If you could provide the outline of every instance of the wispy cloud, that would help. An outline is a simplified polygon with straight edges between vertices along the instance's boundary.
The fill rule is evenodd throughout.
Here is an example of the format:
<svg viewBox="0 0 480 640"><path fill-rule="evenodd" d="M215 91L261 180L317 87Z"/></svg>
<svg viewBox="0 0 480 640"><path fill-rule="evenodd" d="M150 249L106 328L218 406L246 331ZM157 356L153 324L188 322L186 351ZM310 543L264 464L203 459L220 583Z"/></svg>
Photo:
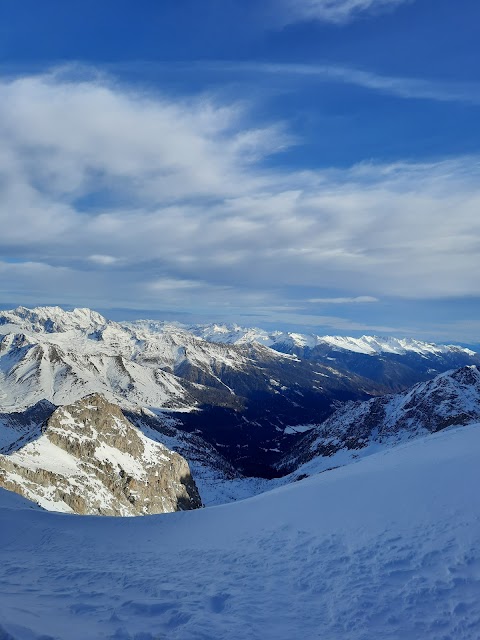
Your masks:
<svg viewBox="0 0 480 640"><path fill-rule="evenodd" d="M117 257L106 255L101 255L96 254L89 256L89 260L97 265L110 266L117 264L119 261Z"/></svg>
<svg viewBox="0 0 480 640"><path fill-rule="evenodd" d="M480 105L480 83L465 83L434 81L427 79L392 76L384 75L369 71L332 64L305 64L223 61L201 62L201 67L227 71L231 73L247 72L254 74L265 74L279 77L316 80L322 82L333 82L352 85L395 96L406 99L419 99L443 102L458 102L475 105Z"/></svg>
<svg viewBox="0 0 480 640"><path fill-rule="evenodd" d="M373 14L384 11L392 10L401 5L414 0L279 0L278 3L283 10L285 23L292 22L290 23L308 20L314 20L339 24L347 23L364 14Z"/></svg>

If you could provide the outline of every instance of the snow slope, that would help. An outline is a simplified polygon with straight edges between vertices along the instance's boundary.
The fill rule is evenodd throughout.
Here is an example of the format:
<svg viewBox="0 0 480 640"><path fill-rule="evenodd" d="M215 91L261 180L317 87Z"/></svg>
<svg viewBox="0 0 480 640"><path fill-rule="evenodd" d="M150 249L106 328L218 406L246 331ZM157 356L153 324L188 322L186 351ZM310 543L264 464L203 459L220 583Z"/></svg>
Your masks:
<svg viewBox="0 0 480 640"><path fill-rule="evenodd" d="M2 638L19 640L104 638L146 640L212 640L217 638L264 640L340 640L478 640L480 633L480 471L480 428L479 424L436 434L364 459L356 463L241 502L202 510L134 519L80 517L29 509L27 504L0 491L0 622Z"/></svg>

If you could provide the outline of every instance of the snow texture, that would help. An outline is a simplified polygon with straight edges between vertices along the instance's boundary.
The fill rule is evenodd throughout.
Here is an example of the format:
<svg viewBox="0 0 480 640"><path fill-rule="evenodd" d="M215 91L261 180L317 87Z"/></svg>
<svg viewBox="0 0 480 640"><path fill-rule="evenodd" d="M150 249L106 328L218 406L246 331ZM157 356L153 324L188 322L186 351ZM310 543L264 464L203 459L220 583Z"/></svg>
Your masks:
<svg viewBox="0 0 480 640"><path fill-rule="evenodd" d="M44 512L17 497L0 490L0 637L18 640L108 638L113 639L228 640L289 640L293 638L333 640L478 640L480 636L480 464L480 425L442 432L242 502L194 511L131 519L78 516Z"/></svg>

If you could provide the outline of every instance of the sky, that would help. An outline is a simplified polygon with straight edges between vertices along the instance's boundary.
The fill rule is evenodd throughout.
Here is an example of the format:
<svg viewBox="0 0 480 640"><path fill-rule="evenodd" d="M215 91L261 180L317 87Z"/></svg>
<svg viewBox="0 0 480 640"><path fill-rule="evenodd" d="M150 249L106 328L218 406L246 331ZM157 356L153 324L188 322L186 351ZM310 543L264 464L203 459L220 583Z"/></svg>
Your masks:
<svg viewBox="0 0 480 640"><path fill-rule="evenodd" d="M380 334L468 344L480 343L480 69L479 0L261 0L41 0L1 0L0 11L0 307L58 305L65 307L91 307L114 319L157 318L191 323L212 321L325 334Z"/></svg>

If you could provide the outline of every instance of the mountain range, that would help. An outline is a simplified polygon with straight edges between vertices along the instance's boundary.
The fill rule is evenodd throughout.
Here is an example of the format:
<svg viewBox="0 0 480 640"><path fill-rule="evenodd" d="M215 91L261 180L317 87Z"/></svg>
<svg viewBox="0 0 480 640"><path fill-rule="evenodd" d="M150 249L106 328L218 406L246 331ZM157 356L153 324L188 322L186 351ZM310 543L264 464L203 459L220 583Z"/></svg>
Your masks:
<svg viewBox="0 0 480 640"><path fill-rule="evenodd" d="M300 437L305 424L324 422L340 403L367 399L395 391L401 391L418 382L427 380L444 371L471 364L480 364L480 356L473 351L459 346L441 346L417 341L368 337L358 338L325 337L224 327L219 325L188 327L172 323L145 321L130 323L113 322L88 309L63 310L57 307L20 308L0 313L0 406L4 412L23 411L43 400L59 405L72 403L91 393L101 393L108 399L135 413L140 407L149 409L149 426L175 425L183 433L191 433L209 443L228 464L244 475L269 477L276 475L275 465Z"/></svg>
<svg viewBox="0 0 480 640"><path fill-rule="evenodd" d="M147 513L235 500L344 464L386 447L454 425L463 425L480 419L479 354L468 348L392 338L315 336L213 325L189 327L154 321L116 323L87 308L65 311L57 307L20 308L0 313L0 483L53 508L81 513ZM130 485L153 482L162 472L143 458L146 439L183 472L166 479L165 507L152 504L151 495L135 496L121 480L128 476ZM73 425L59 438L57 412L79 413L82 401L91 408L93 399L106 410L100 427L90 415L86 429L96 433L79 448ZM88 493L88 487L101 482L104 501L92 494L80 505L71 492ZM194 487L177 503L177 489L192 474ZM126 440L144 443L128 448L124 433L135 434ZM64 459L65 474L51 457ZM111 457L99 455L107 446Z"/></svg>

